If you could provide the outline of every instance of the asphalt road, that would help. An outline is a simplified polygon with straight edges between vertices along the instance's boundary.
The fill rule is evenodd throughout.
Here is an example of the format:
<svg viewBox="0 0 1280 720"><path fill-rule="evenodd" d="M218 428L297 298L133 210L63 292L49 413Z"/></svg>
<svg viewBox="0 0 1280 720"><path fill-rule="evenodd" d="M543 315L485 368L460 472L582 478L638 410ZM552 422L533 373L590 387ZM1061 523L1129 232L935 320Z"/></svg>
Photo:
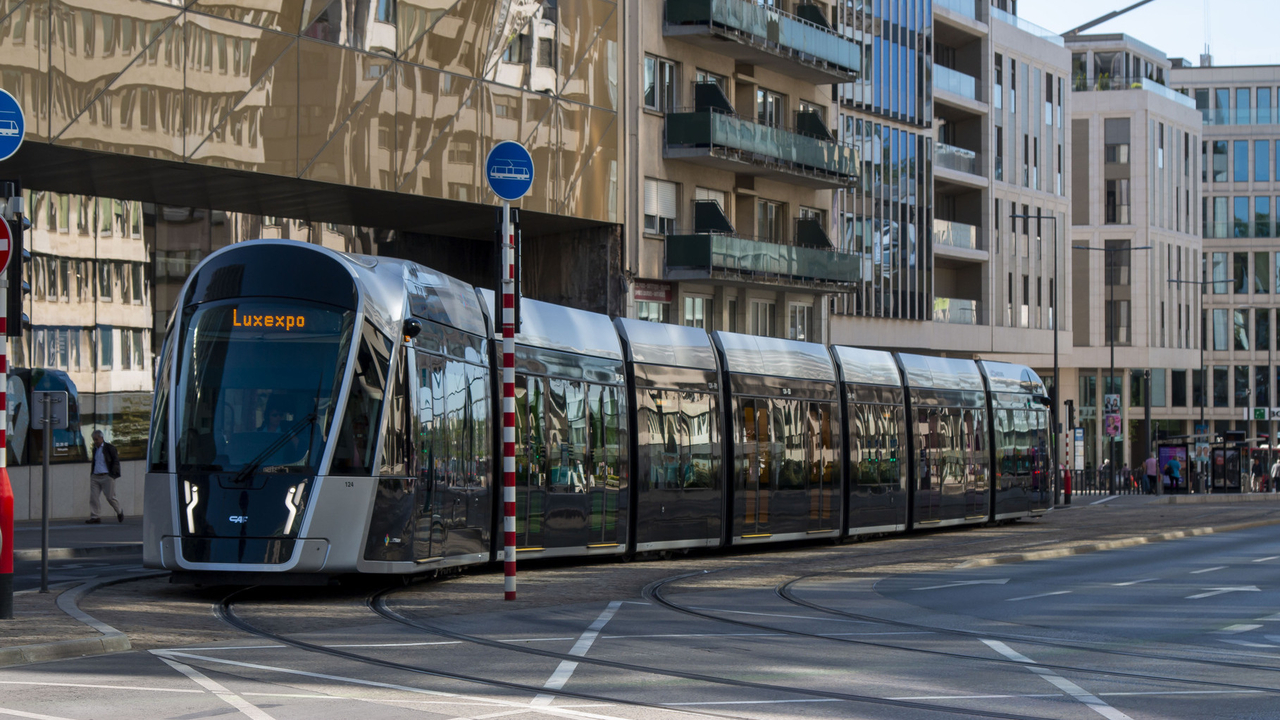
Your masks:
<svg viewBox="0 0 1280 720"><path fill-rule="evenodd" d="M0 670L0 714L58 720L237 717L265 720L348 718L690 718L909 718L970 717L1056 718L1280 718L1280 531L1265 527L1047 561L896 575L848 572L806 577L786 587L716 588L716 572L653 586L643 597L483 614L416 618L388 593L384 608L419 627L391 621L356 599L352 624L317 632L283 633L289 642L245 633L237 641L89 658ZM265 630L298 624L273 597L251 590L230 598L231 619Z"/></svg>
<svg viewBox="0 0 1280 720"><path fill-rule="evenodd" d="M79 558L60 560L49 560L49 583L51 588L70 583L78 583L97 578L112 576L133 572L141 573L150 572L141 567L142 557L140 551L137 555L96 558ZM37 589L40 587L41 565L40 561L14 561L14 592Z"/></svg>

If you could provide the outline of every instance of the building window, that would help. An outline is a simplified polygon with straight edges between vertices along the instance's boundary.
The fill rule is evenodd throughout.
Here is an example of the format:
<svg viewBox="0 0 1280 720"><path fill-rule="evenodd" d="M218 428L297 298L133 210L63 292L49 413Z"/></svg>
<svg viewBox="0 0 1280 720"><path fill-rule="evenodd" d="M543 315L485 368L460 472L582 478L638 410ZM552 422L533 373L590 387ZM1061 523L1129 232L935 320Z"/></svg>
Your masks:
<svg viewBox="0 0 1280 720"><path fill-rule="evenodd" d="M756 92L756 103L757 119L760 124L775 127L782 127L785 123L785 99L783 95L763 88L758 88Z"/></svg>
<svg viewBox="0 0 1280 720"><path fill-rule="evenodd" d="M666 235L674 234L677 216L678 200L678 187L676 183L649 178L645 178L645 206L644 229L646 233Z"/></svg>
<svg viewBox="0 0 1280 720"><path fill-rule="evenodd" d="M1130 210L1129 179L1124 179L1106 180L1105 215L1105 224L1130 224Z"/></svg>
<svg viewBox="0 0 1280 720"><path fill-rule="evenodd" d="M1212 162L1213 176L1213 182L1226 182L1228 174L1227 166L1228 162L1227 157L1227 141L1213 141L1213 158Z"/></svg>
<svg viewBox="0 0 1280 720"><path fill-rule="evenodd" d="M1106 324L1109 330L1108 335L1108 342L1120 345L1130 345L1130 302L1126 300L1109 301L1105 303L1108 316Z"/></svg>
<svg viewBox="0 0 1280 720"><path fill-rule="evenodd" d="M395 0L377 0L376 16L376 20L383 23L395 24Z"/></svg>
<svg viewBox="0 0 1280 720"><path fill-rule="evenodd" d="M1222 308L1216 308L1212 310L1213 330L1213 351L1227 351L1229 348L1228 309Z"/></svg>
<svg viewBox="0 0 1280 720"><path fill-rule="evenodd" d="M1250 224L1249 211L1249 197L1233 197L1232 237L1239 238L1245 238L1249 237Z"/></svg>
<svg viewBox="0 0 1280 720"><path fill-rule="evenodd" d="M1244 182L1248 181L1248 146L1249 144L1247 140L1237 140L1233 142L1233 169L1232 178L1234 182Z"/></svg>
<svg viewBox="0 0 1280 720"><path fill-rule="evenodd" d="M673 62L653 56L646 55L644 61L644 104L646 108L661 112L669 112L675 110L677 103L676 89L677 87L676 66Z"/></svg>
<svg viewBox="0 0 1280 720"><path fill-rule="evenodd" d="M1229 407L1230 388L1229 383L1229 370L1228 366L1221 366L1215 365L1213 368L1213 406L1216 408L1224 408Z"/></svg>
<svg viewBox="0 0 1280 720"><path fill-rule="evenodd" d="M644 321L665 323L669 321L669 311L670 303L650 301L636 301L637 318Z"/></svg>
<svg viewBox="0 0 1280 720"><path fill-rule="evenodd" d="M1234 390L1234 406L1238 408L1246 408L1250 406L1250 376L1251 370L1248 365L1236 365L1234 368L1235 381Z"/></svg>
<svg viewBox="0 0 1280 720"><path fill-rule="evenodd" d="M1271 165L1270 156L1270 148L1271 144L1269 140L1257 140L1254 144L1255 149L1254 166L1254 182L1269 182Z"/></svg>
<svg viewBox="0 0 1280 720"><path fill-rule="evenodd" d="M1171 407L1186 407L1187 403L1187 370L1171 370L1171 384L1170 403Z"/></svg>
<svg viewBox="0 0 1280 720"><path fill-rule="evenodd" d="M789 320L788 339L803 341L813 341L812 325L813 305L793 303L789 305Z"/></svg>
<svg viewBox="0 0 1280 720"><path fill-rule="evenodd" d="M1270 196L1260 196L1254 198L1254 237L1266 238L1271 236L1271 200Z"/></svg>
<svg viewBox="0 0 1280 720"><path fill-rule="evenodd" d="M757 239L767 242L784 243L783 229L784 215L784 207L782 203L757 198L756 208L757 232Z"/></svg>
<svg viewBox="0 0 1280 720"><path fill-rule="evenodd" d="M539 38L538 43L538 54L537 63L538 67L551 68L555 66L554 58L555 44L551 38Z"/></svg>
<svg viewBox="0 0 1280 720"><path fill-rule="evenodd" d="M1267 408L1271 407L1270 394L1270 385L1269 381L1270 367L1265 365L1254 367L1254 407L1258 407Z"/></svg>
<svg viewBox="0 0 1280 720"><path fill-rule="evenodd" d="M1259 308L1254 310L1254 338L1255 348L1260 351L1271 350L1271 332L1270 328L1271 312L1270 308Z"/></svg>
<svg viewBox="0 0 1280 720"><path fill-rule="evenodd" d="M693 327L711 330L712 302L710 298L687 296L684 301L683 325Z"/></svg>
<svg viewBox="0 0 1280 720"><path fill-rule="evenodd" d="M111 369L113 366L114 350L114 329L110 326L98 326L97 330L98 336L98 347L99 369Z"/></svg>
<svg viewBox="0 0 1280 720"><path fill-rule="evenodd" d="M1269 264L1270 252L1254 252L1254 281L1253 285L1255 294L1268 294L1271 282L1271 274Z"/></svg>
<svg viewBox="0 0 1280 720"><path fill-rule="evenodd" d="M775 336L775 303L761 300L751 300L750 305L749 326L748 330L750 334L760 336Z"/></svg>
<svg viewBox="0 0 1280 720"><path fill-rule="evenodd" d="M1232 254L1233 258L1233 294L1244 294L1248 293L1248 253L1244 252L1236 252Z"/></svg>
<svg viewBox="0 0 1280 720"><path fill-rule="evenodd" d="M1233 317L1233 349L1239 351L1246 351L1250 350L1249 336L1248 331L1248 309L1236 309L1232 311Z"/></svg>
<svg viewBox="0 0 1280 720"><path fill-rule="evenodd" d="M995 126L995 155L994 166L995 180L999 181L1003 181L1004 137L1004 132L1003 127Z"/></svg>

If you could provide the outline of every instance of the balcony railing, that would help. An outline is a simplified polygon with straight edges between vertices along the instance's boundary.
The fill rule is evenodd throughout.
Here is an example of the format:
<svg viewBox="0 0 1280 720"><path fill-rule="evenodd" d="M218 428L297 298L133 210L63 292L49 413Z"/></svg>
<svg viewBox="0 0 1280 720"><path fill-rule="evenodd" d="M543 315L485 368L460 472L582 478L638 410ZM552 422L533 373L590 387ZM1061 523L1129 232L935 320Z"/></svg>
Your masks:
<svg viewBox="0 0 1280 720"><path fill-rule="evenodd" d="M858 43L833 30L792 14L748 0L667 0L664 19L668 27L706 27L709 34L730 34L756 48L775 55L782 54L802 63L822 66L827 71L845 75L857 74L861 68L861 51Z"/></svg>
<svg viewBox="0 0 1280 720"><path fill-rule="evenodd" d="M934 245L942 245L964 249L975 250L983 249L980 237L980 227L957 222L935 218L933 222Z"/></svg>
<svg viewBox="0 0 1280 720"><path fill-rule="evenodd" d="M1073 81L1073 90L1077 92L1102 91L1145 90L1190 108L1194 108L1195 104L1191 98L1149 78L1143 77L1114 77L1104 74L1090 79L1078 74Z"/></svg>
<svg viewBox="0 0 1280 720"><path fill-rule="evenodd" d="M1215 109L1201 109L1204 125L1266 125L1280 123L1280 107L1257 107L1259 108Z"/></svg>
<svg viewBox="0 0 1280 720"><path fill-rule="evenodd" d="M1017 28L1022 31L1060 46L1066 46L1063 37L1044 28L993 6L989 9L991 17L1000 20Z"/></svg>
<svg viewBox="0 0 1280 720"><path fill-rule="evenodd" d="M860 262L857 256L812 248L785 245L714 233L686 235L669 235L665 241L667 273L670 278L708 277L717 272L752 277L762 280L777 279L796 282L812 282L826 284L845 284L860 280Z"/></svg>
<svg viewBox="0 0 1280 720"><path fill-rule="evenodd" d="M975 0L934 0L933 7L942 7L962 15L971 19L977 19L976 6Z"/></svg>
<svg viewBox="0 0 1280 720"><path fill-rule="evenodd" d="M935 297L934 301L933 322L966 325L980 325L985 323L981 315L981 303L975 300Z"/></svg>
<svg viewBox="0 0 1280 720"><path fill-rule="evenodd" d="M939 142L935 146L934 162L935 166L976 175L982 175L980 163L981 157L980 153Z"/></svg>
<svg viewBox="0 0 1280 720"><path fill-rule="evenodd" d="M935 64L934 69L934 79L935 89L943 90L970 99L977 100L976 89L976 78L956 70Z"/></svg>
<svg viewBox="0 0 1280 720"><path fill-rule="evenodd" d="M708 153L738 161L774 167L785 173L813 177L832 184L847 185L855 181L858 171L857 153L855 149L832 141L798 133L787 129L765 125L737 116L709 110L668 113L666 117L666 146L668 150L697 151L705 149Z"/></svg>

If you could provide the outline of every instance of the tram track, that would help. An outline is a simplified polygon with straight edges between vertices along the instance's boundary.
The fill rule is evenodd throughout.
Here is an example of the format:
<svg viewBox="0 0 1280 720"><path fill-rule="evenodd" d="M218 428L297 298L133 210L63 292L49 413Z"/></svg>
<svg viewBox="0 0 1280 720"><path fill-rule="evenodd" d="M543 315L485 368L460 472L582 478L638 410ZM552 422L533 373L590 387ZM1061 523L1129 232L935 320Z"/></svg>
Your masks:
<svg viewBox="0 0 1280 720"><path fill-rule="evenodd" d="M777 586L774 591L779 598L793 605L844 618L908 629L961 637L990 639L1107 655L1180 663L1186 663L1223 668L1280 672L1280 666L1207 659L1120 650L1039 638L1028 636L958 629L884 618L841 610L796 597L793 588L797 583L819 577L829 577L832 573L822 573L795 578Z"/></svg>
<svg viewBox="0 0 1280 720"><path fill-rule="evenodd" d="M809 689L692 673L525 647L456 632L412 620L386 608L379 610L379 601L400 588L398 584L371 593L366 600L369 608L382 618L427 633L487 647L627 671L752 690L793 695L806 699L838 700L853 703L957 716L1014 720L1048 720L1039 716L976 709L850 693ZM738 718L742 716L701 710L693 711L682 708L611 696L560 689L550 689L543 686L495 679L379 658L308 642L258 627L241 617L235 610L236 597L256 589L252 587L234 590L213 607L219 620L244 633L309 652L358 663L442 679L453 680L490 687L586 701L607 703L705 717Z"/></svg>

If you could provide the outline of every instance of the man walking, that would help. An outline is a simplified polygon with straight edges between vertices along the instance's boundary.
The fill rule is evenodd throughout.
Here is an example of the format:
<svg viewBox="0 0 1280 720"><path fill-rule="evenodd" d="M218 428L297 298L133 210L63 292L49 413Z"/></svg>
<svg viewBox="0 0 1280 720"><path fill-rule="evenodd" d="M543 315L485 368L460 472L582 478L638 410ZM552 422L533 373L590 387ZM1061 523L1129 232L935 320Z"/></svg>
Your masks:
<svg viewBox="0 0 1280 720"><path fill-rule="evenodd" d="M108 504L116 511L117 521L123 523L124 515L115 495L114 483L121 475L117 449L112 444L105 442L104 436L101 430L96 430L92 433L93 447L93 455L91 469L90 517L85 524L96 524L101 523L99 493L105 494Z"/></svg>
<svg viewBox="0 0 1280 720"><path fill-rule="evenodd" d="M1148 459L1144 463L1144 471L1142 492L1145 494L1150 494L1155 486L1155 484L1158 480L1159 470L1156 454L1152 453Z"/></svg>

